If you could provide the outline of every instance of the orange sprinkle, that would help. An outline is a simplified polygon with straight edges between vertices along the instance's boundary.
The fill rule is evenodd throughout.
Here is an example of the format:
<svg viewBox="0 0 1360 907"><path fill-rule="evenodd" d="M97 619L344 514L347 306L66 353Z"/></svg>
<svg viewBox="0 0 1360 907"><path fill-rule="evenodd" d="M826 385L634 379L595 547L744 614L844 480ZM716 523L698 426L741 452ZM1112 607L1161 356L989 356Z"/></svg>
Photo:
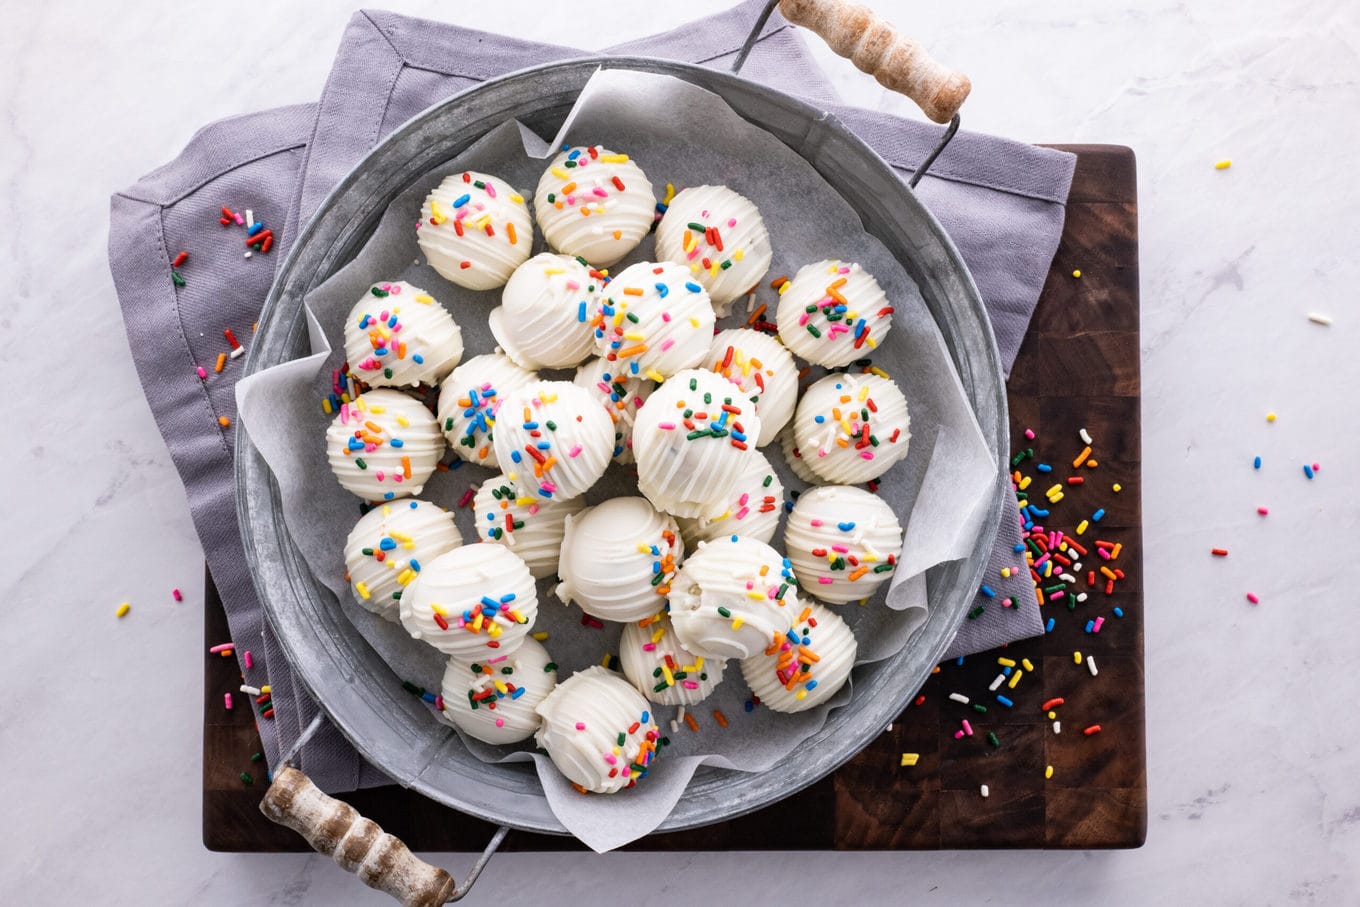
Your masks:
<svg viewBox="0 0 1360 907"><path fill-rule="evenodd" d="M227 360L227 355L224 353L219 353L216 361L215 372L220 373L223 371Z"/></svg>
<svg viewBox="0 0 1360 907"><path fill-rule="evenodd" d="M407 479L411 478L412 474L410 461L408 456L402 456L402 462L403 476Z"/></svg>
<svg viewBox="0 0 1360 907"><path fill-rule="evenodd" d="M624 294L635 296L643 296L643 291L641 288L629 287L623 290Z"/></svg>
<svg viewBox="0 0 1360 907"><path fill-rule="evenodd" d="M1074 460L1072 464L1074 468L1080 467L1085 462L1092 452L1091 446L1086 446Z"/></svg>
<svg viewBox="0 0 1360 907"><path fill-rule="evenodd" d="M699 729L698 725L692 714L686 713L685 720L686 723L692 731L697 732Z"/></svg>
<svg viewBox="0 0 1360 907"><path fill-rule="evenodd" d="M221 427L225 428L230 426L230 420L227 416L222 416L218 418L218 422Z"/></svg>
<svg viewBox="0 0 1360 907"><path fill-rule="evenodd" d="M868 566L861 566L848 575L848 579L853 582L856 581L865 575L868 571Z"/></svg>
<svg viewBox="0 0 1360 907"><path fill-rule="evenodd" d="M572 181L562 185L561 192L566 195L569 195L573 193L577 187L576 182Z"/></svg>
<svg viewBox="0 0 1360 907"><path fill-rule="evenodd" d="M770 283L770 287L777 290L779 287L788 282L789 278L785 275L774 278Z"/></svg>
<svg viewBox="0 0 1360 907"><path fill-rule="evenodd" d="M517 244L517 236L514 224L507 221L506 228L507 236L511 245Z"/></svg>
<svg viewBox="0 0 1360 907"><path fill-rule="evenodd" d="M648 348L646 344L639 344L619 350L617 354L618 358L624 358L640 354L647 351Z"/></svg>
<svg viewBox="0 0 1360 907"><path fill-rule="evenodd" d="M713 714L715 719L721 727L726 728L728 724L727 720L720 710L714 709Z"/></svg>
<svg viewBox="0 0 1360 907"><path fill-rule="evenodd" d="M753 312L748 319L747 324L753 324L760 319L767 309L767 303L761 303Z"/></svg>

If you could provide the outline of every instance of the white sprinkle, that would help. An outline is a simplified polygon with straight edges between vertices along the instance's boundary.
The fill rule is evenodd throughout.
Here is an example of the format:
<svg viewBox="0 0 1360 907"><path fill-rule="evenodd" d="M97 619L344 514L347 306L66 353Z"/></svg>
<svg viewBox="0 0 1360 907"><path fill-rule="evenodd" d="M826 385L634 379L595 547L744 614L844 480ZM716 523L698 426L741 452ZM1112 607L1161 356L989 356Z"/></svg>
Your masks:
<svg viewBox="0 0 1360 907"><path fill-rule="evenodd" d="M1077 602L1080 603L1087 601L1087 593L1079 593L1076 597Z"/></svg>
<svg viewBox="0 0 1360 907"><path fill-rule="evenodd" d="M230 359L235 359L245 354L246 350L245 346L240 346L230 352ZM394 562L393 566L395 566Z"/></svg>
<svg viewBox="0 0 1360 907"><path fill-rule="evenodd" d="M246 223L245 225L247 229L252 228L255 222L253 215L253 211L250 209L246 209Z"/></svg>
<svg viewBox="0 0 1360 907"><path fill-rule="evenodd" d="M989 786L983 783L980 788L980 793L983 798L988 798L990 795Z"/></svg>
<svg viewBox="0 0 1360 907"><path fill-rule="evenodd" d="M1311 322L1326 326L1332 323L1331 317L1320 313L1310 313L1308 318Z"/></svg>
<svg viewBox="0 0 1360 907"><path fill-rule="evenodd" d="M1087 655L1085 660L1089 671L1092 676L1097 676L1098 670L1095 662L1093 656Z"/></svg>
<svg viewBox="0 0 1360 907"><path fill-rule="evenodd" d="M250 259L252 256L252 252L248 251L246 252L245 252L243 257L246 259Z"/></svg>
<svg viewBox="0 0 1360 907"><path fill-rule="evenodd" d="M1056 719L1053 723L1053 731L1056 735L1061 733L1061 721Z"/></svg>
<svg viewBox="0 0 1360 907"><path fill-rule="evenodd" d="M959 693L950 693L949 699L960 703L966 705L970 704L970 698Z"/></svg>
<svg viewBox="0 0 1360 907"><path fill-rule="evenodd" d="M1075 583L1076 579L1074 575L1069 573L1063 573L1059 575L1059 579L1064 582L1069 583ZM1076 569L1080 569L1079 567Z"/></svg>
<svg viewBox="0 0 1360 907"><path fill-rule="evenodd" d="M670 722L670 728L673 734L678 734L678 721L673 718Z"/></svg>
<svg viewBox="0 0 1360 907"><path fill-rule="evenodd" d="M244 684L240 686L240 692L253 696L260 696L262 691L258 688Z"/></svg>
<svg viewBox="0 0 1360 907"><path fill-rule="evenodd" d="M756 295L754 291L748 295L746 309L747 314L749 314L754 310Z"/></svg>
<svg viewBox="0 0 1360 907"><path fill-rule="evenodd" d="M1080 437L1084 444L1089 445L1093 444L1092 439L1087 430L1083 427L1079 432Z"/></svg>
<svg viewBox="0 0 1360 907"><path fill-rule="evenodd" d="M1003 673L998 675L989 687L989 691L996 691L1006 680L1006 675Z"/></svg>
<svg viewBox="0 0 1360 907"><path fill-rule="evenodd" d="M1072 568L1074 572L1079 573L1083 570L1083 566L1081 562L1074 563Z"/></svg>
<svg viewBox="0 0 1360 907"><path fill-rule="evenodd" d="M886 732L891 732L893 728L893 724L889 723L886 728Z"/></svg>

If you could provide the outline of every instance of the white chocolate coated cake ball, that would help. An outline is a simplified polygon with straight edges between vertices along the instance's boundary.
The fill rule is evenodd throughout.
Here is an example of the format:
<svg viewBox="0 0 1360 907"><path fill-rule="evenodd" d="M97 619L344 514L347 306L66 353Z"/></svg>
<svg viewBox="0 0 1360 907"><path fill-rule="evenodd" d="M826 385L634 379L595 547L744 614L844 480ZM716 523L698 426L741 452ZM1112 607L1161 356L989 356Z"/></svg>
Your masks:
<svg viewBox="0 0 1360 907"><path fill-rule="evenodd" d="M744 678L761 704L781 713L801 712L821 704L842 688L849 677L855 661L857 645L853 632L840 616L821 604L812 602L786 633L773 635L766 649L741 661L740 666Z"/></svg>
<svg viewBox="0 0 1360 907"><path fill-rule="evenodd" d="M405 588L414 581L424 565L446 552L462 545L462 539L451 514L443 508L425 501L403 500L377 506L364 515L350 532L344 550L347 574L355 600L363 607L391 621L398 620L399 601Z"/></svg>
<svg viewBox="0 0 1360 907"><path fill-rule="evenodd" d="M649 703L623 678L597 665L578 672L560 684L537 708L543 722L535 737L537 744L547 752L554 765L574 784L588 792L613 793L634 785L644 777L657 753L659 734Z"/></svg>
<svg viewBox="0 0 1360 907"><path fill-rule="evenodd" d="M729 381L710 371L693 369L679 372L654 391L636 417L632 445L638 468L640 491L659 509L680 517L697 517L720 512L728 503L755 453L755 438L760 434L761 422L753 407Z"/></svg>
<svg viewBox="0 0 1360 907"><path fill-rule="evenodd" d="M548 246L566 254L581 257L596 267L607 268L632 251L648 233L654 220L656 202L651 185L640 167L625 154L613 152L597 145L563 149L540 178L535 196L535 215Z"/></svg>
<svg viewBox="0 0 1360 907"><path fill-rule="evenodd" d="M789 516L784 538L785 550L801 586L807 593L835 605L868 598L891 576L904 539L901 526L888 503L875 494L854 486L832 485L808 489L797 500Z"/></svg>
<svg viewBox="0 0 1360 907"><path fill-rule="evenodd" d="M374 283L352 309L344 328L345 350L351 373L369 387L434 385L443 380L459 362L464 351L461 330L451 315L430 294L403 281Z"/></svg>
<svg viewBox="0 0 1360 907"><path fill-rule="evenodd" d="M556 666L545 648L531 637L525 639L511 654L503 655L488 652L486 656L471 662L453 658L447 664L441 687L443 716L463 732L483 742L498 745L515 743L529 738L542 724L536 708L555 687L557 682Z"/></svg>
<svg viewBox="0 0 1360 907"><path fill-rule="evenodd" d="M784 503L784 488L765 454L758 451L750 458L729 502L722 510L700 518L682 518L678 520L682 537L691 550L701 542L735 534L767 543L771 540L777 530Z"/></svg>
<svg viewBox="0 0 1360 907"><path fill-rule="evenodd" d="M625 675L646 698L658 704L670 706L692 706L707 698L722 679L724 665L722 660L707 659L687 651L675 635L669 616L663 612L646 621L629 622L624 627L620 643L620 661Z"/></svg>
<svg viewBox="0 0 1360 907"><path fill-rule="evenodd" d="M465 171L447 176L424 200L416 238L431 267L447 280L471 290L487 290L504 285L514 270L529 257L533 242L532 221L523 196L503 180L483 173Z"/></svg>
<svg viewBox="0 0 1360 907"><path fill-rule="evenodd" d="M568 500L584 494L605 473L613 450L613 424L591 393L570 382L562 381L540 381L511 391L505 396L498 413L494 436L497 457L505 474L521 493L547 499Z"/></svg>
<svg viewBox="0 0 1360 907"><path fill-rule="evenodd" d="M830 259L802 267L788 285L781 290L776 316L780 338L792 352L807 361L829 367L845 366L872 353L889 331L894 310L876 279L858 264Z"/></svg>
<svg viewBox="0 0 1360 907"><path fill-rule="evenodd" d="M528 635L537 614L537 596L533 578L524 562L505 546L477 543L456 548L423 565L419 576L405 591L400 602L400 621L413 638L421 639L450 656L466 660L513 652Z"/></svg>
<svg viewBox="0 0 1360 907"><path fill-rule="evenodd" d="M594 322L597 353L622 368L636 364L642 376L658 381L701 363L711 343L716 317L707 293L682 267L669 262L639 262L616 274L600 292L600 302Z"/></svg>
<svg viewBox="0 0 1360 907"><path fill-rule="evenodd" d="M657 229L655 246L657 258L685 265L693 277L707 289L715 308L722 312L735 299L751 290L768 270L772 256L769 237L758 209L745 197L724 186L705 186L686 188L673 198Z"/></svg>
<svg viewBox="0 0 1360 907"><path fill-rule="evenodd" d="M472 503L478 540L507 546L525 562L535 579L551 576L557 572L566 519L585 507L583 499L558 500L519 493L504 474L489 479L480 486Z"/></svg>
<svg viewBox="0 0 1360 907"><path fill-rule="evenodd" d="M910 433L906 398L893 381L872 374L834 373L822 378L808 388L796 408L793 425L795 443L803 463L823 481L838 484L855 484L877 479L907 455Z"/></svg>
<svg viewBox="0 0 1360 907"><path fill-rule="evenodd" d="M401 497L418 495L439 461L445 446L434 417L418 400L398 391L377 388L341 406L325 435L328 461L341 486L364 500L391 500Z"/></svg>
<svg viewBox="0 0 1360 907"><path fill-rule="evenodd" d="M779 340L761 332L745 328L723 330L714 337L704 366L725 377L739 388L745 397L754 405L762 423L756 446L763 447L772 442L778 433L791 420L798 397L798 368L789 352Z"/></svg>
<svg viewBox="0 0 1360 907"><path fill-rule="evenodd" d="M537 380L536 374L517 365L502 353L478 355L456 367L441 385L437 406L437 419L451 449L460 459L489 468L499 468L493 441L493 426L501 402L510 391L528 386Z"/></svg>
<svg viewBox="0 0 1360 907"><path fill-rule="evenodd" d="M568 518L558 571L562 581L555 592L563 602L578 604L586 613L611 621L635 621L652 616L664 607L670 584L684 553L674 518L656 511L647 500L637 497L613 498Z"/></svg>
<svg viewBox="0 0 1360 907"><path fill-rule="evenodd" d="M572 382L592 393L601 403L614 425L614 438L613 459L622 465L634 462L632 447L632 432L638 410L656 386L655 382L639 376L635 363L625 365L602 359L593 359L579 368Z"/></svg>
<svg viewBox="0 0 1360 907"><path fill-rule="evenodd" d="M686 561L674 579L669 600L671 620L680 641L688 651L712 659L743 658L764 650L774 634L786 631L800 611L795 577L788 562L768 544L734 536L704 542Z"/></svg>
<svg viewBox="0 0 1360 907"><path fill-rule="evenodd" d="M595 331L590 322L597 304L597 292L604 279L598 273L572 256L541 253L528 260L514 271L502 292L502 304L490 312L489 327L498 344L512 360L527 369L575 367L595 351Z"/></svg>

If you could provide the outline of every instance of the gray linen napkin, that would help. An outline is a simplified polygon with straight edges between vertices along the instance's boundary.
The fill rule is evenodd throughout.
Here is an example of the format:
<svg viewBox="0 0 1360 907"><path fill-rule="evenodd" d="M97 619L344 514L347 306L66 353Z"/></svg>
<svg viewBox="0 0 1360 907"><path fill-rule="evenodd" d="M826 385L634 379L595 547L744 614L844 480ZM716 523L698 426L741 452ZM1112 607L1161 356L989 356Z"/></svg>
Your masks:
<svg viewBox="0 0 1360 907"><path fill-rule="evenodd" d="M240 374L240 358L214 372L227 328L246 344L279 260L331 187L382 138L428 105L505 72L584 53L373 10L353 15L320 102L222 120L198 132L180 156L112 199L109 257L136 366L150 405L186 487L192 514L241 655L257 641L245 682L258 686L269 683L277 706L274 720L261 722L261 736L271 766L317 711L293 677L265 621L245 563L233 502L234 382ZM964 134L957 137L917 190L960 247L992 315L1004 364L1009 371L1059 239L1074 157L992 137ZM766 27L742 74L825 105L905 175L911 172L938 137L939 127L840 105L796 30L776 14ZM609 49L612 53L665 57L727 69L763 3L749 0L734 8L670 32ZM1007 512L989 570L997 595L1024 605L1014 609L989 608L982 618L965 624L951 654L975 652L1041 632L1028 578L1000 581L999 566L1014 562L1018 528ZM301 753L301 765L323 789L337 791L386 782L329 724ZM244 258L244 231L217 222L220 206L253 213L276 233L272 253ZM191 254L179 270L185 285L176 287L170 263L181 249ZM205 382L194 373L201 364L209 375Z"/></svg>

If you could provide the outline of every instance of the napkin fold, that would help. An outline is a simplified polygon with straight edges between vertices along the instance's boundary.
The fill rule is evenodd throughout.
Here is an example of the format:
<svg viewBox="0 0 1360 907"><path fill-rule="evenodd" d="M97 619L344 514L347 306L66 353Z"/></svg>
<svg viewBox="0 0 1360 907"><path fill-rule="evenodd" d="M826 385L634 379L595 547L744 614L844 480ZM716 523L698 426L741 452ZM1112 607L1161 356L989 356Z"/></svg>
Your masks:
<svg viewBox="0 0 1360 907"><path fill-rule="evenodd" d="M297 683L262 614L246 562L235 510L233 460L236 382L243 359L231 357L226 331L246 345L281 258L333 186L382 138L427 106L509 71L578 56L586 52L377 11L360 11L351 18L320 101L226 119L202 128L176 158L111 199L110 263L136 368L150 407L180 473L212 576L221 594L239 657L252 651L252 667L241 666L247 684L272 687L276 717L259 722L262 741L271 767L316 713L317 707ZM968 265L989 311L1007 373L1021 343L1060 237L1075 157L995 137L960 132L915 191L949 233ZM800 33L775 12L766 25L741 75L820 104L843 121L907 179L939 138L939 126L842 105L809 53ZM949 655L969 654L1040 633L1042 628L1027 571L1002 580L999 568L1023 562L1013 551L1020 529L1008 509L993 548L989 585L999 600L1011 599L1015 607L993 607L961 629ZM671 31L610 48L607 53L668 58L726 70L765 3L751 0ZM299 765L325 791L343 791L387 782L328 723L300 753ZM245 227L218 223L222 208L250 213L276 236L270 253L247 252ZM229 355L220 373L215 367L221 352ZM190 253L179 267L172 264L181 251Z"/></svg>

